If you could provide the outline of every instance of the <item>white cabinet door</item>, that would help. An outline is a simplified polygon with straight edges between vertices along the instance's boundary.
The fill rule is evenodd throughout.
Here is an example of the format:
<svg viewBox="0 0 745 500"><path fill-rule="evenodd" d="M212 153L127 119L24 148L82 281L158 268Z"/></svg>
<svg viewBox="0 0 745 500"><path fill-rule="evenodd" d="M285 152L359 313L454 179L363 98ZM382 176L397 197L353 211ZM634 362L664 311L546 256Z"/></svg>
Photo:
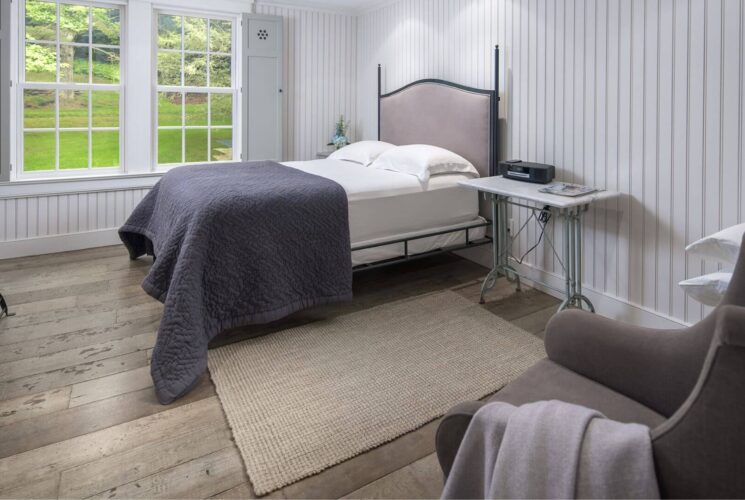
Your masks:
<svg viewBox="0 0 745 500"><path fill-rule="evenodd" d="M282 148L283 72L282 60L283 46L283 26L281 17L245 14L243 20L244 57L243 61L244 123L243 157L246 161L257 160L282 160Z"/></svg>

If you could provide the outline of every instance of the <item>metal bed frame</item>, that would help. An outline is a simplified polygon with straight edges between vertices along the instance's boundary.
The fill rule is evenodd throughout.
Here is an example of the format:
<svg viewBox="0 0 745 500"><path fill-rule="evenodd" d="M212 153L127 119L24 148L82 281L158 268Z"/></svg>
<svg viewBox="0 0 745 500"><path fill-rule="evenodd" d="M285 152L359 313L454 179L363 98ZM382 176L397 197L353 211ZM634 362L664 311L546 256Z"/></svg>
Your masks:
<svg viewBox="0 0 745 500"><path fill-rule="evenodd" d="M373 244L352 247L352 252L357 251L383 247L404 243L404 255L397 257L367 264L361 264L353 268L353 273L379 268L428 257L443 253L448 253L493 243L493 236L488 235L473 242L470 238L470 231L478 228L491 226L491 220L486 218L485 222L476 223L462 228L433 232L407 238L395 239ZM490 96L491 109L490 128L491 142L490 146L491 150L489 169L489 176L498 175L499 109L499 69L500 57L499 46L495 46L494 57L494 74L495 90L478 89L439 79L424 79L413 82L391 92L383 94L382 89L382 65L378 65L377 74L378 96L378 140L381 136L381 99L395 95L415 85L426 83L432 83L447 86L474 93ZM465 243L436 249L422 253L410 254L409 243L413 241L460 232L465 232Z"/></svg>

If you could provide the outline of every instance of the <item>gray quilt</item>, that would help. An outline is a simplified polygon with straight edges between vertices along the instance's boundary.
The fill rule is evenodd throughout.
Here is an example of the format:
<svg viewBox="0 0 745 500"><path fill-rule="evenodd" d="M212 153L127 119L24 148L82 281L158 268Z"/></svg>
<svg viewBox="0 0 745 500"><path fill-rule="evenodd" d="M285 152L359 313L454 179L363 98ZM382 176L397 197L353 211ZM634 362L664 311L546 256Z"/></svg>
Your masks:
<svg viewBox="0 0 745 500"><path fill-rule="evenodd" d="M223 330L239 326L274 321L304 308L352 299L352 271L347 197L343 188L333 181L272 162L252 162L220 165L185 166L169 171L140 203L119 233L133 260L147 253L155 256L155 261L142 285L147 293L165 304L151 364L151 373L159 402L167 404L182 396L196 384L207 366L208 342Z"/></svg>

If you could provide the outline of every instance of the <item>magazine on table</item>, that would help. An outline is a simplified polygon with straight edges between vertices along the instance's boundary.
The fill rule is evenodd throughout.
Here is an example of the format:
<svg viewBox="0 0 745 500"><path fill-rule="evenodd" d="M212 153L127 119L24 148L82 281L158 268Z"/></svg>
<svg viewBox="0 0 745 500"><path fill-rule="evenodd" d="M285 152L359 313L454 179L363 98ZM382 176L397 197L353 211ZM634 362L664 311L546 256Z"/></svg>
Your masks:
<svg viewBox="0 0 745 500"><path fill-rule="evenodd" d="M569 197L574 197L586 195L598 191L598 189L592 187L576 184L561 182L563 183L555 183L539 189L539 192Z"/></svg>

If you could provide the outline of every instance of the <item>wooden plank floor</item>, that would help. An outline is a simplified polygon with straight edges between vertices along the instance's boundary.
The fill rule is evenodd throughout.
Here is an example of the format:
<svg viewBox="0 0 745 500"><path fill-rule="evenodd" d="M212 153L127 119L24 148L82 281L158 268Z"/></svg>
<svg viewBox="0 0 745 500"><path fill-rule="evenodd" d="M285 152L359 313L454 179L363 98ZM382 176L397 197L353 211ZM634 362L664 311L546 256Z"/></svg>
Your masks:
<svg viewBox="0 0 745 500"><path fill-rule="evenodd" d="M0 497L69 498L99 497L246 498L254 496L210 378L207 374L190 394L170 406L159 405L154 397L148 366L162 307L138 287L149 268L150 260L129 261L122 247L110 247L68 253L0 261L0 287L16 316L0 320ZM434 434L439 422L432 422L414 432L270 495L285 498L426 498L440 495L442 481L434 452ZM441 256L360 274L355 279L355 301L302 312L272 325L233 330L214 340L217 345L433 291L451 289L476 302L485 268L453 256ZM540 336L559 301L530 288L516 294L507 283L500 283L490 294L486 309Z"/></svg>

